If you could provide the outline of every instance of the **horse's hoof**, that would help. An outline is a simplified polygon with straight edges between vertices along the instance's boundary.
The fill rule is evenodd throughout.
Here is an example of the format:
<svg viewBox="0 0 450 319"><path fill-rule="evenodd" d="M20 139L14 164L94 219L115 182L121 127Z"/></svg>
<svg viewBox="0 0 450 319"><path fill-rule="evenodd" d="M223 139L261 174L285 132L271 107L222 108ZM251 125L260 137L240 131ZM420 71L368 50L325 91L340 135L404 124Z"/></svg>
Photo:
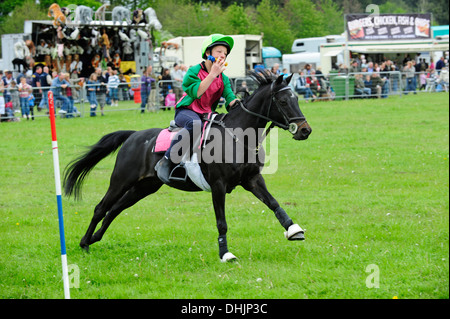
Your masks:
<svg viewBox="0 0 450 319"><path fill-rule="evenodd" d="M229 262L237 260L237 257L233 254L229 252L228 252L226 253L225 253L221 259L221 262Z"/></svg>
<svg viewBox="0 0 450 319"><path fill-rule="evenodd" d="M80 243L80 247L87 253L89 253L89 245L81 244Z"/></svg>
<svg viewBox="0 0 450 319"><path fill-rule="evenodd" d="M286 232L284 232L285 237L289 240L303 240L305 239L304 235L304 231L298 224L294 224L290 226Z"/></svg>

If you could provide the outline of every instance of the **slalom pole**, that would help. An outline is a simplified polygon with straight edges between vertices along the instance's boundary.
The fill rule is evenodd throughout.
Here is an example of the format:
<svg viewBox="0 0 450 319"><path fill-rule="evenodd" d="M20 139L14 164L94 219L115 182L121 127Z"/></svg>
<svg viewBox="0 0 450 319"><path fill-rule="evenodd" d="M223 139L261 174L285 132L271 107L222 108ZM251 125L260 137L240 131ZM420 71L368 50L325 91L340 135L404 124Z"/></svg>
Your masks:
<svg viewBox="0 0 450 319"><path fill-rule="evenodd" d="M52 91L49 91L48 94L49 110L49 114L51 127L52 143L54 170L56 193L60 237L61 252L62 268L64 288L64 293L65 299L70 299L70 295L69 282L67 260L65 240L64 229L61 186L60 176L59 157L57 141L56 133L54 100Z"/></svg>

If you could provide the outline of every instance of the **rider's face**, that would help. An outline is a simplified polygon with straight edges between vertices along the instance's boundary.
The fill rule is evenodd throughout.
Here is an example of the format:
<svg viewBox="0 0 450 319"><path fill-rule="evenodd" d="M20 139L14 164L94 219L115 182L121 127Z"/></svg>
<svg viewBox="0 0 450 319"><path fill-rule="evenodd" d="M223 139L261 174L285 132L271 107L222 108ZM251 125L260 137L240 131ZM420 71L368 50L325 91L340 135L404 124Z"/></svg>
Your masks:
<svg viewBox="0 0 450 319"><path fill-rule="evenodd" d="M213 47L211 51L211 55L217 60L218 59L225 60L227 56L227 49L226 47L221 45L216 45L218 46Z"/></svg>

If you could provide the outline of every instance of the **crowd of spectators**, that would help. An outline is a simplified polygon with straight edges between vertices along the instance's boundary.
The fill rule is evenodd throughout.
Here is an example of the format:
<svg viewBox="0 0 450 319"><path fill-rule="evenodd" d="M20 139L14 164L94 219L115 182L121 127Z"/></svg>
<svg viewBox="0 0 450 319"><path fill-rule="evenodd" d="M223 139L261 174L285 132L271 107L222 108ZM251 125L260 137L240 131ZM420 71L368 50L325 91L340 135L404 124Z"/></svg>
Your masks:
<svg viewBox="0 0 450 319"><path fill-rule="evenodd" d="M62 117L69 118L81 115L74 104L81 99L84 89L90 106L90 116L96 116L98 106L103 116L105 106L118 106L119 101L133 99L135 90L130 89L133 85L131 79L133 74L121 74L118 69L110 66L103 68L98 65L87 79L73 75L82 70L76 58L70 68L70 72L53 72L46 66L36 65L34 73L19 73L14 79L12 71L0 72L0 114L3 121L16 121L20 119L33 120L35 115L34 109L48 113L47 91L52 90L58 112ZM341 86L350 83L353 87L346 91L350 98L385 98L392 94L406 94L421 91L433 92L448 91L449 78L448 61L442 57L435 64L432 59L429 64L424 58L411 59L407 54L401 63L387 59L379 63L369 62L362 55L351 61L350 68L341 63L335 73L323 74L320 67L314 69L308 63L298 72L298 76L294 78L293 88L298 94L303 96L306 102L320 100L330 100L336 97ZM144 69L137 85L141 96L141 112L172 108L183 94L181 83L188 66L176 63L170 68L163 68L157 76L151 66ZM287 70L280 70L279 64L275 64L270 70L275 74L289 75ZM344 76L354 80L334 82L333 77Z"/></svg>
<svg viewBox="0 0 450 319"><path fill-rule="evenodd" d="M437 92L444 91L448 91L449 80L448 77L448 61L442 56L435 65L432 59L429 64L425 58L418 57L413 60L408 53L400 63L387 59L379 63L366 60L364 55L359 56L351 61L350 68L343 64L339 65L334 72L325 77L319 68L315 70L307 63L303 69L299 71L294 86L295 91L300 95L304 96L306 102L321 99L330 99L337 95L337 91L342 91L342 86L349 85L345 83L352 83L353 87L349 87L348 93L350 98L386 98L391 94L407 94L411 92L415 94L419 91ZM332 79L337 76L344 76L353 79L353 81L342 81L333 83Z"/></svg>

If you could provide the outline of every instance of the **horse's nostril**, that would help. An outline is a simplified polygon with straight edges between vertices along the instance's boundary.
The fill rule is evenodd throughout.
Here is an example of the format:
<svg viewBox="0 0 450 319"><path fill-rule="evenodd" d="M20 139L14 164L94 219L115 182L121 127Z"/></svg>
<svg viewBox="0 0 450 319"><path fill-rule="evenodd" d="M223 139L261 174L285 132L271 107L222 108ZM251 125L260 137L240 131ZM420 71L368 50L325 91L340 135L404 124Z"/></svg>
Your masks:
<svg viewBox="0 0 450 319"><path fill-rule="evenodd" d="M311 129L307 128L302 128L301 131L302 134L305 135L309 135L311 133Z"/></svg>

